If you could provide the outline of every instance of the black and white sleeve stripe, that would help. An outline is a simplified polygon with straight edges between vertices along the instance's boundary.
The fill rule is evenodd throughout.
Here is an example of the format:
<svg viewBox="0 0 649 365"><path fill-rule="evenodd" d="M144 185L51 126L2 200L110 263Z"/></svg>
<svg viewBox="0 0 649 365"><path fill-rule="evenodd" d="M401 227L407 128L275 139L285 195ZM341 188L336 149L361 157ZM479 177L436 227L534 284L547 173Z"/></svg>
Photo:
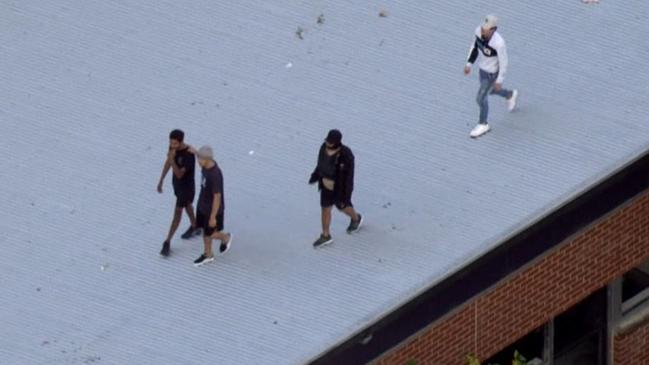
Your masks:
<svg viewBox="0 0 649 365"><path fill-rule="evenodd" d="M470 49L468 58L467 63L469 64L473 64L476 60L478 56L478 52L477 41L474 41Z"/></svg>

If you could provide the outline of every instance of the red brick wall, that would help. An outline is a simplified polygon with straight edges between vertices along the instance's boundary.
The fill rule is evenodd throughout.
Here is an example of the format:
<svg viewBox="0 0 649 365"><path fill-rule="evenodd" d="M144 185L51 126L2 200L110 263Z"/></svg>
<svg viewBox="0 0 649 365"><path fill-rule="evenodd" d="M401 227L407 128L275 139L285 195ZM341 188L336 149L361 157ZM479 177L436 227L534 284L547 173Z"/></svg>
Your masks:
<svg viewBox="0 0 649 365"><path fill-rule="evenodd" d="M562 246L529 267L508 278L472 302L466 304L455 313L440 320L385 355L375 363L381 365L405 364L410 360L416 360L418 365L464 365L466 353L476 353L480 359L488 358L554 317L562 313L614 279L649 258L649 194L645 193L620 209L570 239ZM624 337L620 339L620 343L632 342L634 337L628 340ZM633 361L626 364L641 364Z"/></svg>
<svg viewBox="0 0 649 365"><path fill-rule="evenodd" d="M626 333L616 336L614 340L614 365L649 364L649 321L646 322L634 329Z"/></svg>

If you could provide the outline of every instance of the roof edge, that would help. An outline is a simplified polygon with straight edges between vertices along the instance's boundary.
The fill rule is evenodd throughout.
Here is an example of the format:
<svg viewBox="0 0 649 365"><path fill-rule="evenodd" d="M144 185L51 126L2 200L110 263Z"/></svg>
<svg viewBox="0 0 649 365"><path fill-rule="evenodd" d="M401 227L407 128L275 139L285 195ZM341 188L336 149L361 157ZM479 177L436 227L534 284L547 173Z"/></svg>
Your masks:
<svg viewBox="0 0 649 365"><path fill-rule="evenodd" d="M426 327L521 268L531 261L558 246L568 238L614 210L649 187L649 149L600 181L512 236L461 269L425 290L357 333L336 345L309 362L313 365L330 364L353 364L366 363L375 359Z"/></svg>

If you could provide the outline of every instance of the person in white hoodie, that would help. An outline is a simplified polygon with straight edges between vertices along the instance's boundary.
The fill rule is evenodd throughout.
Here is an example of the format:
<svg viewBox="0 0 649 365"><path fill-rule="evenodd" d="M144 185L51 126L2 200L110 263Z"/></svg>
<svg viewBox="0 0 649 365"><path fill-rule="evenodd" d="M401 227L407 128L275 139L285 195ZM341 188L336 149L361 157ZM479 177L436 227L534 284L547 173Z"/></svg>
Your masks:
<svg viewBox="0 0 649 365"><path fill-rule="evenodd" d="M479 121L478 125L474 127L470 134L473 139L481 136L490 131L490 127L488 123L488 94L495 94L503 97L507 99L507 107L510 112L514 110L516 106L518 95L518 90L508 90L503 88L503 83L508 65L508 59L505 41L497 31L498 19L493 15L488 15L485 19L484 23L477 27L475 31L475 39L470 50L467 63L464 68L464 74L469 75L474 62L478 60L480 86L476 100L480 108Z"/></svg>

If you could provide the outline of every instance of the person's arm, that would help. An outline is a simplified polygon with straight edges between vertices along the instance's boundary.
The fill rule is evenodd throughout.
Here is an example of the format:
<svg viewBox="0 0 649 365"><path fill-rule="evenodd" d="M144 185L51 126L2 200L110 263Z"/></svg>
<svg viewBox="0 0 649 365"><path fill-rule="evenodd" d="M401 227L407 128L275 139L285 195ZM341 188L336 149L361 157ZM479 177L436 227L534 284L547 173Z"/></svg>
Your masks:
<svg viewBox="0 0 649 365"><path fill-rule="evenodd" d="M318 160L316 164L316 166L311 175L309 180L309 184L313 184L317 182L321 179L321 177L318 171L318 168L317 163L319 162L320 156L323 152L324 144L323 144L320 149L318 155Z"/></svg>
<svg viewBox="0 0 649 365"><path fill-rule="evenodd" d="M347 154L345 170L345 178L346 176L345 184L345 188L346 198L350 197L353 190L354 184L355 158L352 151L348 149Z"/></svg>
<svg viewBox="0 0 649 365"><path fill-rule="evenodd" d="M158 183L157 190L160 193L162 193L162 190L163 182L170 168L169 162L170 161L166 160L165 161L160 178Z"/></svg>
<svg viewBox="0 0 649 365"><path fill-rule="evenodd" d="M206 183L210 184L210 189L213 194L213 201L209 218L208 224L212 227L216 227L216 218L221 207L221 199L223 188L223 180L222 175L219 174Z"/></svg>
<svg viewBox="0 0 649 365"><path fill-rule="evenodd" d="M467 57L467 62L464 68L464 74L466 75L470 74L472 66L475 62L476 61L478 56L479 56L479 52L477 44L477 37L480 37L481 32L479 26L474 32L474 39L469 50L469 53Z"/></svg>
<svg viewBox="0 0 649 365"><path fill-rule="evenodd" d="M467 67L471 67L473 65L477 58L479 53L478 54L478 49L476 44L476 40L475 39L471 46L469 52L466 65Z"/></svg>
<svg viewBox="0 0 649 365"><path fill-rule="evenodd" d="M310 184L314 184L320 180L320 177L317 171L317 167L316 170L313 171L311 175L308 183Z"/></svg>
<svg viewBox="0 0 649 365"><path fill-rule="evenodd" d="M501 85L504 81L505 75L507 71L508 65L508 58L506 46L505 41L500 41L497 50L497 54L499 65L499 71L498 76L495 83Z"/></svg>
<svg viewBox="0 0 649 365"><path fill-rule="evenodd" d="M216 225L216 217L219 211L221 202L221 193L214 193L213 196L213 201L212 208L210 214L209 221L210 227L215 227Z"/></svg>

